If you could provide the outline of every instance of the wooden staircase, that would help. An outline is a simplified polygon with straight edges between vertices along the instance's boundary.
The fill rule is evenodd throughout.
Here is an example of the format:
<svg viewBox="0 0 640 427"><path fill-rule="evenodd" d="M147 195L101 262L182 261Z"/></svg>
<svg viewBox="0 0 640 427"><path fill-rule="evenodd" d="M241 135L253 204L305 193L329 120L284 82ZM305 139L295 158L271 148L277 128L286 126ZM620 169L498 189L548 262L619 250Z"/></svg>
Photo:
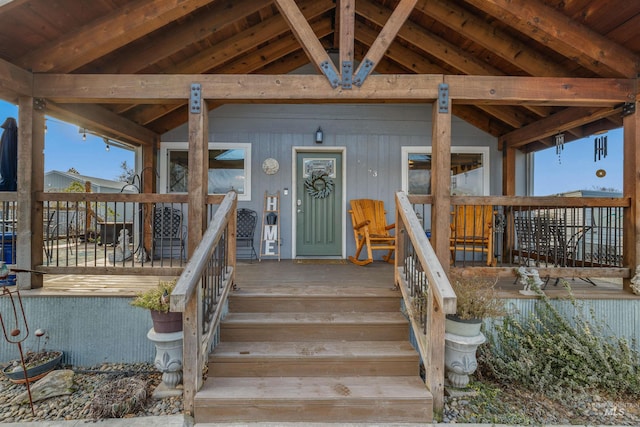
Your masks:
<svg viewBox="0 0 640 427"><path fill-rule="evenodd" d="M243 287L231 294L229 304L230 312L221 324L221 341L210 357L208 378L195 399L195 423L251 422L432 422L432 396L419 376L419 356L408 341L409 324L400 311L400 294L390 289L299 284L267 287Z"/></svg>

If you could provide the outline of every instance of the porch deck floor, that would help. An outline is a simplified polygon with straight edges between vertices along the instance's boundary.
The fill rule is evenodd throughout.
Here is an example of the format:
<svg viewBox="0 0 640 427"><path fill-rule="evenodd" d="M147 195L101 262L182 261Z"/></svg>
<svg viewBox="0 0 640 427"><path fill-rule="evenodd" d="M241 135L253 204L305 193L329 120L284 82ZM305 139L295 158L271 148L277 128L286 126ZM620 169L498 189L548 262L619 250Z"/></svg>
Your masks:
<svg viewBox="0 0 640 427"><path fill-rule="evenodd" d="M393 287L393 265L380 261L361 267L344 260L264 260L251 262L245 261L237 261L236 283L239 287L248 286L294 286L299 283L314 284L321 286L334 286L347 287L360 286L388 288ZM44 278L44 288L24 291L25 294L69 295L86 296L90 295L113 296L133 296L138 292L154 286L161 280L172 280L170 276L124 275L60 275L46 274ZM631 299L640 297L622 290L621 279L592 279L598 286L594 286L579 278L567 278L575 296L581 299ZM532 298L519 294L520 286L515 283L513 278L502 278L496 283L502 298ZM551 279L544 292L551 298L563 297L568 294L561 285L554 286L555 279Z"/></svg>

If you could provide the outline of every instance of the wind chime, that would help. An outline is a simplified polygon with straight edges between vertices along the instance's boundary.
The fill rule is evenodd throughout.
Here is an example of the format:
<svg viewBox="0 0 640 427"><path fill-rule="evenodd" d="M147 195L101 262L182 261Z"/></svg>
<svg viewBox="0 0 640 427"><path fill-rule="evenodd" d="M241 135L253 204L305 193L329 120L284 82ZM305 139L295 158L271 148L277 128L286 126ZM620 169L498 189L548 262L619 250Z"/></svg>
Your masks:
<svg viewBox="0 0 640 427"><path fill-rule="evenodd" d="M607 136L605 135L594 138L594 162L603 158L606 158L607 154Z"/></svg>
<svg viewBox="0 0 640 427"><path fill-rule="evenodd" d="M560 165L561 163L561 154L564 148L564 134L562 133L558 133L555 137L556 154L558 157L558 161Z"/></svg>

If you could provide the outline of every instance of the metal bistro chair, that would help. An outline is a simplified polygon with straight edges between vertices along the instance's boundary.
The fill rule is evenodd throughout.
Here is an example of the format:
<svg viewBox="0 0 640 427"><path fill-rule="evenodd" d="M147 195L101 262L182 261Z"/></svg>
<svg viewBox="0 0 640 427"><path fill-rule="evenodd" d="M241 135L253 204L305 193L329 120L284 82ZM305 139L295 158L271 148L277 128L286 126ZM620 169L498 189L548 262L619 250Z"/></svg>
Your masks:
<svg viewBox="0 0 640 427"><path fill-rule="evenodd" d="M257 221L257 213L251 209L242 208L237 210L237 222L236 243L236 247L239 252L242 248L248 257L243 259L250 259L248 260L258 259L254 244L254 238Z"/></svg>
<svg viewBox="0 0 640 427"><path fill-rule="evenodd" d="M169 258L186 260L185 239L186 241L186 228L183 222L183 215L180 209L165 206L163 207L156 207L153 226L154 233L154 258L157 259Z"/></svg>

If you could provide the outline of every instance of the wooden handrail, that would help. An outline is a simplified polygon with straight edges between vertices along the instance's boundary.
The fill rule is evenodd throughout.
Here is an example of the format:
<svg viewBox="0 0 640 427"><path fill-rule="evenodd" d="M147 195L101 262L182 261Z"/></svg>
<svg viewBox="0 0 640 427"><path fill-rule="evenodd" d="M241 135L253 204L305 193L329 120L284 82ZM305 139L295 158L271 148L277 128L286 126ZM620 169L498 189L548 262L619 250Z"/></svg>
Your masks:
<svg viewBox="0 0 640 427"><path fill-rule="evenodd" d="M235 192L230 192L225 198L210 223L200 243L191 257L178 280L170 298L171 306L170 311L176 311L183 312L189 301L195 294L195 290L198 285L199 281L213 251L223 234L231 216L235 215L235 211L237 203L237 196Z"/></svg>
<svg viewBox="0 0 640 427"><path fill-rule="evenodd" d="M229 192L215 213L204 235L179 278L170 298L170 311L183 311L183 401L185 414L194 415L195 394L203 386L203 376L208 359L208 354L223 316L223 311L229 294L235 282L235 249L237 196L236 192Z"/></svg>
<svg viewBox="0 0 640 427"><path fill-rule="evenodd" d="M444 409L444 379L445 315L456 313L456 295L440 262L433 250L406 194L401 192L396 194L396 239L395 282L402 292L405 305L408 309L410 323L417 343L417 348L425 368L425 382L433 397L433 405L436 416L440 416Z"/></svg>

